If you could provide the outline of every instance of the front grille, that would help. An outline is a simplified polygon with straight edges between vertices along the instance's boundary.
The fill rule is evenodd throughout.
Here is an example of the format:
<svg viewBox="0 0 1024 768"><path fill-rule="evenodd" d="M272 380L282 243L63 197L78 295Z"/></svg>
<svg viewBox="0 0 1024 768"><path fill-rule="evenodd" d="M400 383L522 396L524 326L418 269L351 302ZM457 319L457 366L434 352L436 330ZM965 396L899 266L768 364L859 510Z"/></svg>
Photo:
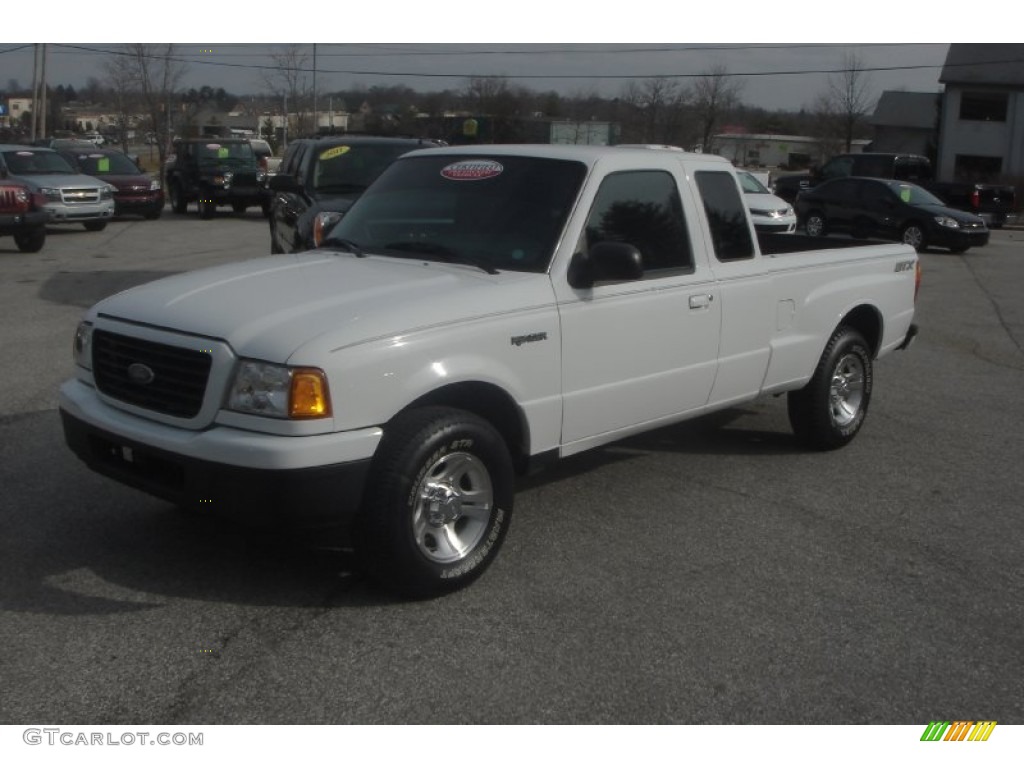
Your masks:
<svg viewBox="0 0 1024 768"><path fill-rule="evenodd" d="M70 204L97 203L100 199L100 192L99 188L69 188L61 190L62 199L65 204Z"/></svg>
<svg viewBox="0 0 1024 768"><path fill-rule="evenodd" d="M29 210L28 196L24 189L16 187L0 186L0 210L10 213L23 213Z"/></svg>
<svg viewBox="0 0 1024 768"><path fill-rule="evenodd" d="M113 398L139 407L182 418L192 418L200 412L212 361L209 352L147 341L97 329L93 335L93 369L96 385L100 392ZM134 370L139 371L143 365L152 372L152 376L132 377L129 370L135 364L140 364ZM148 382L137 378L151 378Z"/></svg>

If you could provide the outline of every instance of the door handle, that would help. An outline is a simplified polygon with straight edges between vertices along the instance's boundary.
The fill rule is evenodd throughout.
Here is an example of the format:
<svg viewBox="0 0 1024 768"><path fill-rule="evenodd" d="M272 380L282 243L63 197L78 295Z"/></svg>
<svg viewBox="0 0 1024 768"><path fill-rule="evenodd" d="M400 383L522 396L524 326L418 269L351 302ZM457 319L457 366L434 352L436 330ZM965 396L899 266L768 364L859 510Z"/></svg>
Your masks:
<svg viewBox="0 0 1024 768"><path fill-rule="evenodd" d="M689 296L689 307L692 309L699 309L708 307L715 297L711 294L699 294Z"/></svg>

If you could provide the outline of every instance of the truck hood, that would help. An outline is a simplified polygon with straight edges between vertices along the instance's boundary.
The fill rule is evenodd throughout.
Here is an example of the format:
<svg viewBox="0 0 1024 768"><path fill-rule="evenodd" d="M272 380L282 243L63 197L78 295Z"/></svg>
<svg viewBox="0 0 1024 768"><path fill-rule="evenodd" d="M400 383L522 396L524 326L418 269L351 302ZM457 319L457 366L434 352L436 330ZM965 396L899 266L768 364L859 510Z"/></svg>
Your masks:
<svg viewBox="0 0 1024 768"><path fill-rule="evenodd" d="M12 175L10 179L23 182L37 192L40 188L66 188L70 187L85 188L103 188L109 185L97 178L80 174L41 173L42 174L26 174Z"/></svg>
<svg viewBox="0 0 1024 768"><path fill-rule="evenodd" d="M546 274L508 272L492 275L468 266L373 256L361 257L329 251L306 252L251 260L172 276L124 291L96 304L88 317L103 316L226 341L241 356L285 363L302 348L315 343L318 353L383 338L407 334L423 328L553 305L551 282Z"/></svg>

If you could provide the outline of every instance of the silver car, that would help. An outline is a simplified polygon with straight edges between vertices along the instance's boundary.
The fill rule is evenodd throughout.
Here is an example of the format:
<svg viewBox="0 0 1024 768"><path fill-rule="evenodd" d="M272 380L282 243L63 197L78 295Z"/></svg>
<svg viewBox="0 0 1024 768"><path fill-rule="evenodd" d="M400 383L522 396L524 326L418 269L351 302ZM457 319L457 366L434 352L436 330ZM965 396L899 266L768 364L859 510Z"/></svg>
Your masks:
<svg viewBox="0 0 1024 768"><path fill-rule="evenodd" d="M51 224L70 223L81 223L89 231L103 230L114 214L114 187L94 177L83 175L75 171L67 161L52 149L34 146L14 145L0 145L0 177L23 183L33 191L42 194L46 201L44 206L49 214Z"/></svg>

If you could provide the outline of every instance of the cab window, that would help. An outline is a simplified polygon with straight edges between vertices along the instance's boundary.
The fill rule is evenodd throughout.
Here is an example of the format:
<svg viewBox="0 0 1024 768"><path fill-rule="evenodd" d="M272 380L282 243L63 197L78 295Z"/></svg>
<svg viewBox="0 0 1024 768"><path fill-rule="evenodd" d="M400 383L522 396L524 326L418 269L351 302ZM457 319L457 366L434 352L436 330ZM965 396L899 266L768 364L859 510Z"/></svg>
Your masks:
<svg viewBox="0 0 1024 768"><path fill-rule="evenodd" d="M587 219L581 250L585 250L596 243L610 241L627 243L636 247L641 253L646 276L661 276L667 271L693 271L693 260L677 184L673 176L663 170L614 172L603 180Z"/></svg>
<svg viewBox="0 0 1024 768"><path fill-rule="evenodd" d="M701 195L711 232L716 258L720 261L731 261L742 259L753 258L755 251L747 213L736 182L730 173L718 171L699 171L696 175L697 185Z"/></svg>

